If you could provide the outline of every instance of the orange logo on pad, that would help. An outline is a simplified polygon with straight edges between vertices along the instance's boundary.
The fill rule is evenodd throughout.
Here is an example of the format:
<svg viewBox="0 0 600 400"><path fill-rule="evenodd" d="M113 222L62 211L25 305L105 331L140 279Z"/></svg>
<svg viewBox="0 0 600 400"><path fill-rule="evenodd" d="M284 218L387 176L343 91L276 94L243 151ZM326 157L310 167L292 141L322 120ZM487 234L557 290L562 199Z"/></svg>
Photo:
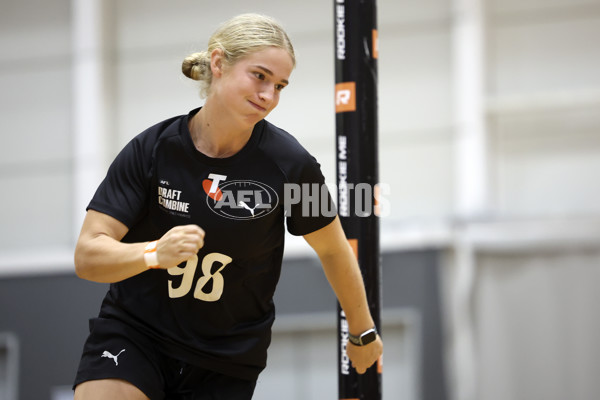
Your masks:
<svg viewBox="0 0 600 400"><path fill-rule="evenodd" d="M351 112L356 111L356 82L343 82L335 85L335 95L336 113L345 112Z"/></svg>

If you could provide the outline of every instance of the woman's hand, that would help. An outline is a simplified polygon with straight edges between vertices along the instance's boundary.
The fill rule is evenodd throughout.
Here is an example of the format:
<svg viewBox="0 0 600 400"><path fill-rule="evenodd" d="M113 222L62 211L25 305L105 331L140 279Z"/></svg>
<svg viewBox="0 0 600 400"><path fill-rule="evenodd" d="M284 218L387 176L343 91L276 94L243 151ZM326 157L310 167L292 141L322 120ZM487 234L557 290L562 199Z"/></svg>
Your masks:
<svg viewBox="0 0 600 400"><path fill-rule="evenodd" d="M198 225L184 225L182 226L177 226L171 229L158 240L156 248L157 256L160 268L167 269L178 265L194 256L198 253L199 249L203 247L205 233Z"/></svg>
<svg viewBox="0 0 600 400"><path fill-rule="evenodd" d="M364 346L357 346L348 341L346 350L347 354L351 361L352 365L356 370L358 374L362 374L377 361L382 354L383 350L383 344L381 339L378 334L376 340Z"/></svg>

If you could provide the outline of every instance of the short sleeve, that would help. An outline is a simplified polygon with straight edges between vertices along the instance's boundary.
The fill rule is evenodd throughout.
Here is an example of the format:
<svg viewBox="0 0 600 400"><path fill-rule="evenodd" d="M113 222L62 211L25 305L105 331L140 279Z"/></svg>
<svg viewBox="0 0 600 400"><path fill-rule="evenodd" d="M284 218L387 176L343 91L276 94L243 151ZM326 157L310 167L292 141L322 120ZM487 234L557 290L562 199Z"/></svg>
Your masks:
<svg viewBox="0 0 600 400"><path fill-rule="evenodd" d="M336 208L326 184L319 164L314 157L308 156L306 161L301 169L297 180L286 184L284 201L286 210L286 221L287 229L291 234L299 236L308 234L318 230L326 226L334 220L337 214Z"/></svg>
<svg viewBox="0 0 600 400"><path fill-rule="evenodd" d="M99 186L87 208L107 214L117 219L130 228L141 218L147 209L151 176L150 171L152 152L152 147L138 136L128 143L117 156L110 166L106 176Z"/></svg>

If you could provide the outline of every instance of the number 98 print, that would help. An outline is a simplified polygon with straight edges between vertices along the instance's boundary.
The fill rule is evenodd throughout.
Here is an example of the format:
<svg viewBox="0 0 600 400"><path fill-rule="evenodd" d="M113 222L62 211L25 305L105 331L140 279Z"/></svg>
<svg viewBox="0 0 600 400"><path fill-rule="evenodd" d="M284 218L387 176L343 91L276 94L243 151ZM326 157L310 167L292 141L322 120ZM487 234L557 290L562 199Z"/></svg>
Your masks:
<svg viewBox="0 0 600 400"><path fill-rule="evenodd" d="M217 301L221 298L224 287L224 279L221 272L232 260L232 258L220 253L208 253L202 260L201 268L202 270L202 276L197 280L194 292L194 297L199 300L209 302ZM169 298L179 298L188 294L192 288L194 281L195 272L199 261L197 256L194 256L185 262L185 267L172 267L167 270L170 276L182 276L181 282L178 287L174 287L173 280L169 280L168 286ZM215 262L222 264L216 271L212 272L212 267ZM212 278L212 288L208 293L205 289Z"/></svg>

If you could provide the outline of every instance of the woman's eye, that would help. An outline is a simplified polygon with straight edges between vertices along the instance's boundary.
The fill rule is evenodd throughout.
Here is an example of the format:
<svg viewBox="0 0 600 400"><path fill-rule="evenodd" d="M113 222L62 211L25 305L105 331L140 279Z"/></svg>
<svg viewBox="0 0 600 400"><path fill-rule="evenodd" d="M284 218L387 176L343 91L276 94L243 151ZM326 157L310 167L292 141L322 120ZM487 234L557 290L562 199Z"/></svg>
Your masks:
<svg viewBox="0 0 600 400"><path fill-rule="evenodd" d="M264 74L259 72L255 72L255 76L260 80L264 80L265 79L265 75Z"/></svg>
<svg viewBox="0 0 600 400"><path fill-rule="evenodd" d="M280 91L284 89L285 87L284 85L278 84L276 85L275 86L276 90Z"/></svg>

